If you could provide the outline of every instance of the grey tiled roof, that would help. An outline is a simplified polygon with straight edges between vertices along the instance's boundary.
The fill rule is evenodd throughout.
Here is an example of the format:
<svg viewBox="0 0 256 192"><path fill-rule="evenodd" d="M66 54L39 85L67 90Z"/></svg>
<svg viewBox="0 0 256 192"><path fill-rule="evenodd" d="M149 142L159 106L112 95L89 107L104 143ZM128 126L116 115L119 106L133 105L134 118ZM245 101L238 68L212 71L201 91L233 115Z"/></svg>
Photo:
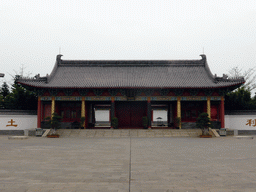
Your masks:
<svg viewBox="0 0 256 192"><path fill-rule="evenodd" d="M202 60L151 60L147 61L143 60L131 61L126 60L120 61L95 61L65 60L61 60L61 55L58 55L55 66L50 76L43 78L39 77L32 79L21 79L18 81L22 84L35 87L48 88L213 88L230 87L244 83L244 78L234 79L222 78L213 76L207 64L205 55L202 55Z"/></svg>

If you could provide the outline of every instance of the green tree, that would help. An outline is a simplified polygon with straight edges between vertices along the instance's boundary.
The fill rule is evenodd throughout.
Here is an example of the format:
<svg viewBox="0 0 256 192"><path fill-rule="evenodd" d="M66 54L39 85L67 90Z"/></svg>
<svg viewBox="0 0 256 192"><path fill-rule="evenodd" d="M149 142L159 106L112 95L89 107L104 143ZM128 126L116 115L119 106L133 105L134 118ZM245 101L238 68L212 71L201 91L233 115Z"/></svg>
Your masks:
<svg viewBox="0 0 256 192"><path fill-rule="evenodd" d="M47 123L51 126L51 133L49 134L56 134L56 130L61 128L61 119L63 118L56 113L54 113L53 112L52 117L46 117L45 119Z"/></svg>
<svg viewBox="0 0 256 192"><path fill-rule="evenodd" d="M10 93L9 87L7 83L5 81L2 85L1 89L0 90L0 95L1 93L0 98L0 107L2 108L6 108L5 98L6 100L6 98Z"/></svg>
<svg viewBox="0 0 256 192"><path fill-rule="evenodd" d="M8 84L5 82L2 84L1 91L1 95L5 98L8 94L9 96L10 92Z"/></svg>
<svg viewBox="0 0 256 192"><path fill-rule="evenodd" d="M225 109L228 110L251 110L256 109L256 100L251 98L251 94L250 89L249 89L245 87L240 87L234 91L229 93L225 96Z"/></svg>
<svg viewBox="0 0 256 192"><path fill-rule="evenodd" d="M208 115L208 113L201 113L197 119L196 124L196 126L202 130L202 135L209 135L209 128L213 127L212 126L212 124Z"/></svg>
<svg viewBox="0 0 256 192"><path fill-rule="evenodd" d="M245 82L242 86L235 90L229 93L225 96L225 109L228 110L255 110L256 108L256 97L251 97L252 90L253 91L256 87L256 77L255 72L256 72L254 68L249 68L251 69L245 70L239 69L239 67L233 67L229 72L229 76L232 78L239 78L243 77L245 81Z"/></svg>
<svg viewBox="0 0 256 192"><path fill-rule="evenodd" d="M36 110L37 108L37 98L36 93L25 88L18 84L17 81L19 77L20 76L16 75L11 89L11 93L7 95L5 99L4 100L4 104L6 109L12 109L29 110Z"/></svg>

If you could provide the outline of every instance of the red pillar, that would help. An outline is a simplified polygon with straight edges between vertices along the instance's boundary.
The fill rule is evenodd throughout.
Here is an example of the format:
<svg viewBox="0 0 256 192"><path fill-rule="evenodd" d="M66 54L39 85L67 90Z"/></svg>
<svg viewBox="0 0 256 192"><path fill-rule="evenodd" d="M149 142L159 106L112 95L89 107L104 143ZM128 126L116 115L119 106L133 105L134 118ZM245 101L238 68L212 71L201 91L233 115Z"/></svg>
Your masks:
<svg viewBox="0 0 256 192"><path fill-rule="evenodd" d="M151 105L151 100L149 96L147 99L147 112L148 124L148 128L151 129L152 114Z"/></svg>
<svg viewBox="0 0 256 192"><path fill-rule="evenodd" d="M38 96L38 100L37 115L37 128L40 128L41 126L41 98L42 97Z"/></svg>
<svg viewBox="0 0 256 192"><path fill-rule="evenodd" d="M84 110L85 118L84 129L86 129L88 124L88 117L87 106L87 102L85 102L85 109L84 107L85 112Z"/></svg>
<svg viewBox="0 0 256 192"><path fill-rule="evenodd" d="M111 100L111 112L110 110L111 114L111 121L112 119L112 118L116 116L115 107L115 100L114 99L116 98L112 97ZM112 124L111 123L111 128L113 128Z"/></svg>
<svg viewBox="0 0 256 192"><path fill-rule="evenodd" d="M221 124L221 128L225 128L225 119L224 104L224 98L222 95L221 99L221 103L220 114Z"/></svg>

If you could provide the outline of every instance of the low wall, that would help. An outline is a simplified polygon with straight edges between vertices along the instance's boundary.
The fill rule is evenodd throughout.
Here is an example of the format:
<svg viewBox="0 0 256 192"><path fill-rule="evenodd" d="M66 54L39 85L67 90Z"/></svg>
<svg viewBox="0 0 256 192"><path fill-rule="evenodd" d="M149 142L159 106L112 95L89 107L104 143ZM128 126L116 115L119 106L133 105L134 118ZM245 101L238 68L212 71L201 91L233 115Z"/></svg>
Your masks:
<svg viewBox="0 0 256 192"><path fill-rule="evenodd" d="M24 130L29 129L35 129L37 126L37 118L36 111L29 111L9 110L0 110L0 135L24 135ZM252 134L256 134L256 111L226 111L225 118L225 127L232 130L237 130L236 132L240 135Z"/></svg>
<svg viewBox="0 0 256 192"><path fill-rule="evenodd" d="M24 130L29 129L35 129L37 126L37 116L34 111L30 111L4 110L0 110L0 135L24 135Z"/></svg>
<svg viewBox="0 0 256 192"><path fill-rule="evenodd" d="M238 135L256 134L256 111L227 111L225 117L225 127L233 130L237 130Z"/></svg>

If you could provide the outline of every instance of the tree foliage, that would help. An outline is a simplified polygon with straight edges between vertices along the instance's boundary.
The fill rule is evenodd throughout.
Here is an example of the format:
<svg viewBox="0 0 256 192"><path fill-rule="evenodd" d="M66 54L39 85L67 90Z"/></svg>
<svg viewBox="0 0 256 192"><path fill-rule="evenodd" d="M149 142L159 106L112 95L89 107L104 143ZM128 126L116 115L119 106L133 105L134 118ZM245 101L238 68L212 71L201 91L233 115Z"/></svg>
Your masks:
<svg viewBox="0 0 256 192"><path fill-rule="evenodd" d="M247 70L242 71L244 70L237 68L239 67L233 67L229 72L229 76L233 78L235 78L244 77L245 81L246 81L244 85L243 85L237 89L229 93L225 96L225 110L256 110L256 97L251 97L252 90L253 91L256 87L256 76L255 72L256 72L254 68L251 68Z"/></svg>
<svg viewBox="0 0 256 192"><path fill-rule="evenodd" d="M60 122L62 118L62 117L57 114L58 113L54 113L53 112L52 117L46 117L45 119L47 123L51 126L51 128L55 130L60 128L61 127L61 123Z"/></svg>
<svg viewBox="0 0 256 192"><path fill-rule="evenodd" d="M255 110L256 108L256 97L251 98L251 93L249 89L245 87L240 87L234 91L229 93L225 96L225 109L228 110Z"/></svg>
<svg viewBox="0 0 256 192"><path fill-rule="evenodd" d="M201 113L197 119L196 124L196 126L202 130L202 135L209 135L209 128L213 127L212 126L212 124L208 115L208 113L204 113L206 112L202 113Z"/></svg>
<svg viewBox="0 0 256 192"><path fill-rule="evenodd" d="M37 108L37 98L36 93L27 89L23 87L17 83L17 80L19 76L16 75L14 79L14 84L13 82L12 86L10 90L9 87L6 82L4 82L1 88L1 96L0 94L1 100L0 107L4 109L10 109L29 110L36 110Z"/></svg>

